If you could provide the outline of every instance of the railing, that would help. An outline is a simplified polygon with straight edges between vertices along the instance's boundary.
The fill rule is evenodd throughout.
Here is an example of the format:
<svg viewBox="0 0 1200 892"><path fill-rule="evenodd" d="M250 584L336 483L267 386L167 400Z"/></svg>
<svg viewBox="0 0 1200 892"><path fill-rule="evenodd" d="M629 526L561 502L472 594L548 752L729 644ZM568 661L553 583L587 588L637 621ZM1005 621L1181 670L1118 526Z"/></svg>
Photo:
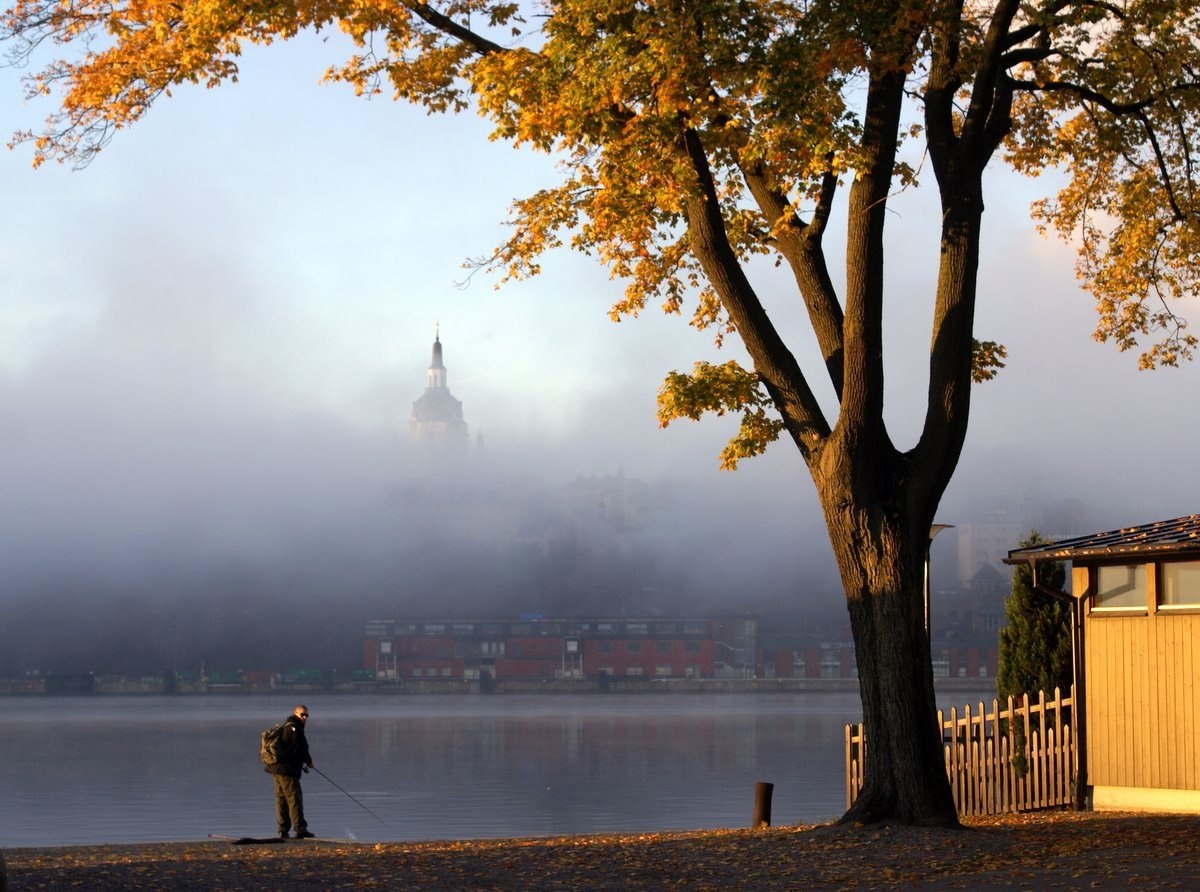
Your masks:
<svg viewBox="0 0 1200 892"><path fill-rule="evenodd" d="M960 718L957 708L952 709L948 718L939 710L938 721L941 728L946 769L958 812L964 815L982 815L1033 810L1071 804L1077 754L1070 722L1075 696L1073 685L1069 696L1063 697L1057 687L1050 701L1042 691L1032 704L1027 693L1019 701L1010 696L1002 712L995 698L989 713L981 700L976 711L966 705ZM866 735L862 724L846 725L845 738L847 809L853 803L864 783Z"/></svg>

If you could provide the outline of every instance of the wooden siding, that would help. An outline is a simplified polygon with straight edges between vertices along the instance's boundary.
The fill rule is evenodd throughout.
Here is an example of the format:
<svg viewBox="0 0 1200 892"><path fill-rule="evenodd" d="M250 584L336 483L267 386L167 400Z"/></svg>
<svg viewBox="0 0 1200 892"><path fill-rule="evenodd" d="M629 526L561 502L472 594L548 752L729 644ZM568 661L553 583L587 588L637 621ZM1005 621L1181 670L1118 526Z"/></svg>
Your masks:
<svg viewBox="0 0 1200 892"><path fill-rule="evenodd" d="M1200 764L1197 757L1197 720L1200 715L1200 658L1195 648L1200 639L1200 613L1177 613L1152 610L1142 615L1089 614L1085 622L1085 663L1087 675L1088 782L1097 787L1200 790Z"/></svg>
<svg viewBox="0 0 1200 892"><path fill-rule="evenodd" d="M1169 790L1200 790L1200 766L1196 757L1196 720L1200 714L1200 686L1195 682L1200 663L1194 644L1200 640L1200 613L1153 613L1143 616L1106 616L1092 613L1086 624L1088 779L1095 786L1133 786Z"/></svg>

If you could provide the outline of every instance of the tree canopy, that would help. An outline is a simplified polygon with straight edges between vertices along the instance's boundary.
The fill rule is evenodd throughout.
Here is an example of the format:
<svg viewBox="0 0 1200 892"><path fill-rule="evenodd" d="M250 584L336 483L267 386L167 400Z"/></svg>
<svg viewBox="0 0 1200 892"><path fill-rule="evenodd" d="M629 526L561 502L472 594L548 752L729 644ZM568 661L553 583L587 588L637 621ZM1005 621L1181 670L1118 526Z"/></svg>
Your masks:
<svg viewBox="0 0 1200 892"><path fill-rule="evenodd" d="M1006 356L1002 345L977 339L974 330L986 167L998 158L1030 177L1053 168L1067 184L1032 209L1036 220L1077 247L1079 276L1098 304L1097 338L1139 351L1143 367L1177 364L1196 348L1175 301L1195 293L1199 242L1195 141L1200 110L1200 12L1190 0L554 0L526 4L495 0L203 0L11 0L0 21L0 35L17 63L33 63L28 90L58 97L58 108L41 130L18 133L13 140L32 145L34 160L86 165L117 131L134 123L178 84L217 85L236 78L243 46L294 37L305 29L341 29L357 49L325 75L363 94L386 93L440 112L474 108L494 124L494 137L556 155L562 165L558 183L514 203L511 236L481 263L509 279L535 274L542 253L565 244L597 256L625 286L611 316L635 316L654 302L721 339L736 334L753 364L706 364L669 376L660 393L660 422L715 412L741 413L742 427L723 457L730 466L785 434L799 448L813 479L847 596L870 740L864 790L847 818L954 822L953 807L932 722L934 696L920 582L930 525L966 439L972 382L992 376ZM893 445L884 418L884 303L922 299L933 305L927 399L918 442L905 452ZM938 193L936 286L925 296L886 287L884 249L889 197L931 175ZM757 258L789 269L822 361L802 369L752 279ZM837 408L828 412L813 390L820 375L832 386ZM830 242L844 246L844 282L831 271Z"/></svg>

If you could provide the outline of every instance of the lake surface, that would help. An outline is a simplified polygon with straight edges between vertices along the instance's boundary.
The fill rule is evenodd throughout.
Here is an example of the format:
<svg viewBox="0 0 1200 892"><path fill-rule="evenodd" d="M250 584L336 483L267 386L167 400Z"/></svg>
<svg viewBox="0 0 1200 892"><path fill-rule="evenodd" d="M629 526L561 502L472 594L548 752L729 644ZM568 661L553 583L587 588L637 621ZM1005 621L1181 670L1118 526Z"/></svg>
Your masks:
<svg viewBox="0 0 1200 892"><path fill-rule="evenodd" d="M779 695L342 696L310 695L307 734L315 764L329 779L310 772L303 780L306 817L318 836L390 841L746 827L752 818L755 782L774 783L773 824L826 821L844 811L844 725L862 714L856 693L807 693ZM272 784L258 760L259 732L289 714L294 704L278 696L0 698L0 847L206 839L207 835L266 836L275 833Z"/></svg>

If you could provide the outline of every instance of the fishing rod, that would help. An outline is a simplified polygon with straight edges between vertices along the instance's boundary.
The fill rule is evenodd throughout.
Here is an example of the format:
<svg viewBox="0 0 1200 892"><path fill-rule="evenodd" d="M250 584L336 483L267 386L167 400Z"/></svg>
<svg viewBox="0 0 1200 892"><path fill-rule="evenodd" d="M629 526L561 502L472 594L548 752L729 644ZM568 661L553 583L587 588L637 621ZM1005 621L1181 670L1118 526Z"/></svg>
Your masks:
<svg viewBox="0 0 1200 892"><path fill-rule="evenodd" d="M314 771L321 776L337 789L390 830L393 829L385 821L358 799L351 794L314 766L309 766Z"/></svg>

